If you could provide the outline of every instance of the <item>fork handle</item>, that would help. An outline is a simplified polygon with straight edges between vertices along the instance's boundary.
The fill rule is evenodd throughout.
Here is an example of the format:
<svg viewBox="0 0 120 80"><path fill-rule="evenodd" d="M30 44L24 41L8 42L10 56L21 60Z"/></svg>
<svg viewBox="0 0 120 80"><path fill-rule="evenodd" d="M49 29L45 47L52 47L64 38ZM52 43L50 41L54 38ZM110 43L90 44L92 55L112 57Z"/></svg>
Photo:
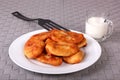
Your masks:
<svg viewBox="0 0 120 80"><path fill-rule="evenodd" d="M26 21L30 21L39 20L37 19L33 19L26 17L17 11L15 12L14 12L11 14L18 18Z"/></svg>

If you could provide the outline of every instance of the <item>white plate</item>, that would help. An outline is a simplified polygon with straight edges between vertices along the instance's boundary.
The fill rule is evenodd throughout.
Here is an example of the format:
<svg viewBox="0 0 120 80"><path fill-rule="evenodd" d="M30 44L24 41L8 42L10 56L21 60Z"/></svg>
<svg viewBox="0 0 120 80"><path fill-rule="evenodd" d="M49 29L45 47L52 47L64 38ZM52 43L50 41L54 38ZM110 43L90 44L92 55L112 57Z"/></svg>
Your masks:
<svg viewBox="0 0 120 80"><path fill-rule="evenodd" d="M42 63L37 61L28 59L24 56L23 49L25 43L32 35L42 32L47 31L43 29L44 30L38 30L31 32L30 32L19 37L15 40L13 42L10 46L9 49L9 55L12 61L18 65L19 66L27 70L39 73L50 74L65 74L74 72L82 70L92 65L93 64L100 58L101 54L101 48L98 42L89 36L85 34L83 35L86 37L88 45L83 49L85 53L85 57L83 61L77 64L68 64L64 63L60 66L57 66L57 67L45 64ZM78 31L73 31L76 32Z"/></svg>

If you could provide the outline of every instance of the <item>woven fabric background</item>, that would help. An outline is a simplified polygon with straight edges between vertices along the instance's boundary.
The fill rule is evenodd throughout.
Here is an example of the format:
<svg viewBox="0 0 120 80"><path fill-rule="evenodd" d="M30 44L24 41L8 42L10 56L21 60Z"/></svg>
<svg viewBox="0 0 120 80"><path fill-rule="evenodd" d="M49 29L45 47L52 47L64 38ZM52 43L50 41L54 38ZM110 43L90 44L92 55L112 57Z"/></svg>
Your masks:
<svg viewBox="0 0 120 80"><path fill-rule="evenodd" d="M0 0L0 80L120 80L120 0ZM79 31L84 32L85 23L86 11L88 9L94 9L104 11L102 12L106 11L111 14L110 15L110 19L113 21L114 25L114 29L113 33L110 38L100 44L102 48L102 55L100 59L93 65L86 69L74 73L62 75L50 75L42 74L31 72L21 68L14 63L12 61L9 57L8 52L9 47L12 42L18 37L25 33L36 30L41 29L43 28L41 27L35 23L29 23L16 18L10 14L15 11L19 11L25 15L34 18L40 17L41 18L46 18L50 19L59 24L68 28Z"/></svg>

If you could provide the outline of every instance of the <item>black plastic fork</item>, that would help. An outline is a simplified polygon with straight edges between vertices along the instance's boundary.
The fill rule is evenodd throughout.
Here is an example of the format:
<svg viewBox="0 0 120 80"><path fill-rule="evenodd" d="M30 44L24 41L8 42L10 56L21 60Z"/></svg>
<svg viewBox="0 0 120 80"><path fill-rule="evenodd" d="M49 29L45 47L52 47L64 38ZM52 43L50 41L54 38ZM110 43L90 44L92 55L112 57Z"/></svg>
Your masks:
<svg viewBox="0 0 120 80"><path fill-rule="evenodd" d="M56 29L63 30L70 31L70 30L63 27L48 19L43 19L39 18L33 19L26 17L17 11L12 13L12 14L18 18L23 20L26 21L37 21L40 26L48 30Z"/></svg>

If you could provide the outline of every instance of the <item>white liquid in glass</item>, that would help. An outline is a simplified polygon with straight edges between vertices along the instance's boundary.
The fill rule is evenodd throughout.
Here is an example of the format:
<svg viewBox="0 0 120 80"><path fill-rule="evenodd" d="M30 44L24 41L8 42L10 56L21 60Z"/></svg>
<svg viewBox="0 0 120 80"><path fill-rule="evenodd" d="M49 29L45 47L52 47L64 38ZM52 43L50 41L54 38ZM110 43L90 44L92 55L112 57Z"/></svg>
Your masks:
<svg viewBox="0 0 120 80"><path fill-rule="evenodd" d="M92 17L87 20L89 21L86 21L86 24L85 33L93 37L94 38L98 39L103 37L107 32L108 24L104 22L106 20L104 18L100 17Z"/></svg>

